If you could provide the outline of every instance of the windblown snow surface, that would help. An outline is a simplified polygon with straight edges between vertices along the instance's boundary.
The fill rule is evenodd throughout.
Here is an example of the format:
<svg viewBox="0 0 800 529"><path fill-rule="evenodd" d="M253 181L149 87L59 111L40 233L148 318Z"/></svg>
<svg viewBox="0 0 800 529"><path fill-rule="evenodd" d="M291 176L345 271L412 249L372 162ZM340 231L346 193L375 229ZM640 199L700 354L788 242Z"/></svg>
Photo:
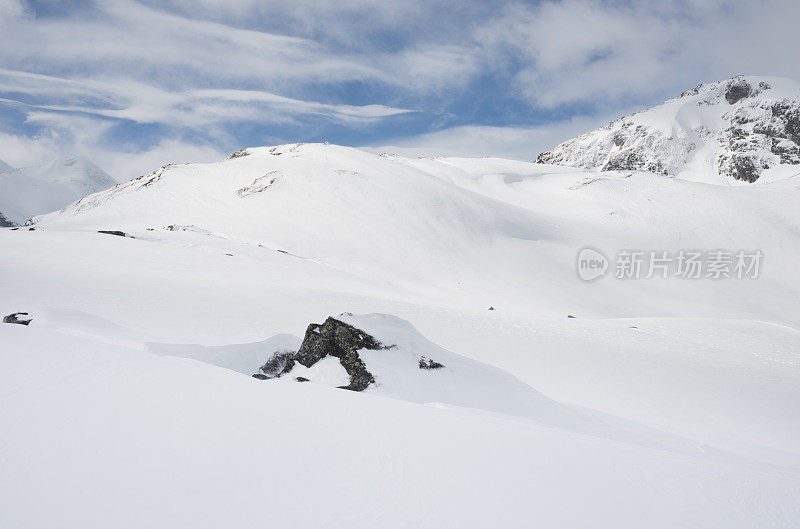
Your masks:
<svg viewBox="0 0 800 529"><path fill-rule="evenodd" d="M800 527L800 242L800 187L795 177L736 187L705 184L643 172L602 172L494 159L407 159L329 145L311 144L246 149L222 163L163 167L154 173L90 196L56 213L34 218L33 229L0 229L0 313L30 312L31 325L0 324L0 526L43 528L309 527L787 528ZM764 266L758 279L579 279L575 272L576 252L588 245L610 256L620 250L761 250ZM339 365L327 358L308 369L305 384L290 376L265 381L250 377L275 351L296 350L308 324L338 317L393 348L359 352L377 381L361 394L331 387L347 382ZM442 369L418 369L422 356L443 364ZM124 238L97 230L125 232Z"/></svg>

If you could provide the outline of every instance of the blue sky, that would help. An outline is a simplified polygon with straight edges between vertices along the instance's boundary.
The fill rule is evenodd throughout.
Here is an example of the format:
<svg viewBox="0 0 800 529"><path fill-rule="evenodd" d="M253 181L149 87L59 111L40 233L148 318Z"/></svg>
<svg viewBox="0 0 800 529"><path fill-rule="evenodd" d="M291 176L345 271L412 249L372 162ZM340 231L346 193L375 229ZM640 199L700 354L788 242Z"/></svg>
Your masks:
<svg viewBox="0 0 800 529"><path fill-rule="evenodd" d="M529 160L556 143L627 113L659 102L697 84L743 73L800 78L800 38L795 26L800 17L800 3L795 0L608 1L584 0L537 2L322 0L316 2L260 0L177 0L36 1L0 0L0 158L15 166L31 165L72 153L84 154L121 180L166 163L215 160L241 147L301 141L322 141L413 154L497 155Z"/></svg>

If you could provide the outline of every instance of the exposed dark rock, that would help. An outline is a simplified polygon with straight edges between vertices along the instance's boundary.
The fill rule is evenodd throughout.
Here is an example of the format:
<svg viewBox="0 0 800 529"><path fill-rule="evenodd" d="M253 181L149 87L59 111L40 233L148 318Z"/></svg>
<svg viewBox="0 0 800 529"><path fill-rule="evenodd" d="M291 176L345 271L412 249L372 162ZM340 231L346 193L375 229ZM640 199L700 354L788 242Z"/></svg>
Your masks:
<svg viewBox="0 0 800 529"><path fill-rule="evenodd" d="M0 227L11 227L16 226L15 224L3 216L2 212L0 212Z"/></svg>
<svg viewBox="0 0 800 529"><path fill-rule="evenodd" d="M684 171L699 147L717 141L715 168L719 175L750 182L757 180L765 170L780 165L800 165L800 102L796 97L779 100L773 99L769 83L749 80L742 75L723 82L699 86L680 95L697 99L693 104L718 106L725 126L718 129L709 125L685 126L687 134L677 129L669 133L645 123L636 115L624 117L596 130L566 141L537 157L537 162L587 168L597 168L603 171L645 171L674 176Z"/></svg>
<svg viewBox="0 0 800 529"><path fill-rule="evenodd" d="M133 238L124 232L117 230L98 230L98 233L106 234L124 237L128 237Z"/></svg>
<svg viewBox="0 0 800 529"><path fill-rule="evenodd" d="M605 164L601 167L601 171L618 171L643 170L660 174L667 174L666 170L660 161L655 159L645 159L642 155L643 153L632 150L623 150L611 156Z"/></svg>
<svg viewBox="0 0 800 529"><path fill-rule="evenodd" d="M493 311L496 309L492 306L491 305L488 309L488 310Z"/></svg>
<svg viewBox="0 0 800 529"><path fill-rule="evenodd" d="M27 326L33 318L26 312L19 312L17 313L13 313L8 315L3 318L3 323L18 324Z"/></svg>
<svg viewBox="0 0 800 529"><path fill-rule="evenodd" d="M293 351L284 350L280 351L276 351L260 369L261 373L258 373L266 378L276 378L287 372L291 371L295 364L294 356L295 354Z"/></svg>
<svg viewBox="0 0 800 529"><path fill-rule="evenodd" d="M231 154L228 158L229 160L246 156L250 155L249 154L246 149L241 149Z"/></svg>
<svg viewBox="0 0 800 529"><path fill-rule="evenodd" d="M250 184L237 190L234 194L241 198L254 194L263 192L274 184L275 184L281 174L280 171L272 171L262 176L257 178Z"/></svg>
<svg viewBox="0 0 800 529"><path fill-rule="evenodd" d="M357 352L362 349L374 350L391 348L383 345L369 334L330 316L323 324L310 324L307 329L302 344L297 352L285 350L275 352L254 377L261 379L277 378L291 371L297 362L306 367L311 367L327 355L337 357L350 378L350 383L339 388L355 391L362 391L375 381ZM297 377L297 381L306 381L305 377Z"/></svg>
<svg viewBox="0 0 800 529"><path fill-rule="evenodd" d="M141 187L147 187L158 181L166 170L171 166L168 163L152 173L145 175L139 176L133 180L141 182Z"/></svg>
<svg viewBox="0 0 800 529"><path fill-rule="evenodd" d="M306 382L310 380L306 378L301 376L299 376L294 379L298 382Z"/></svg>
<svg viewBox="0 0 800 529"><path fill-rule="evenodd" d="M569 319L575 319L576 317L574 315L568 314L567 317Z"/></svg>
<svg viewBox="0 0 800 529"><path fill-rule="evenodd" d="M419 361L419 368L427 370L435 369L439 369L445 367L444 365L431 359L429 359L423 356Z"/></svg>
<svg viewBox="0 0 800 529"><path fill-rule="evenodd" d="M681 93L679 97L684 97L691 96L699 94L700 90L704 87L704 83L699 85L689 90L687 90Z"/></svg>
<svg viewBox="0 0 800 529"><path fill-rule="evenodd" d="M725 93L725 98L730 105L734 104L743 99L753 94L753 88L744 78L739 78L732 81L727 87Z"/></svg>
<svg viewBox="0 0 800 529"><path fill-rule="evenodd" d="M732 175L735 179L746 181L751 183L756 181L760 175L760 170L757 168L752 159L744 156L734 156L732 159Z"/></svg>
<svg viewBox="0 0 800 529"><path fill-rule="evenodd" d="M385 348L381 343L368 334L354 327L329 316L323 324L312 324L308 326L301 346L294 356L294 360L309 368L322 358L329 355L339 358L342 365L350 377L350 384L340 388L356 391L362 391L367 388L370 383L374 383L374 378L358 355L358 350L365 349L375 350Z"/></svg>

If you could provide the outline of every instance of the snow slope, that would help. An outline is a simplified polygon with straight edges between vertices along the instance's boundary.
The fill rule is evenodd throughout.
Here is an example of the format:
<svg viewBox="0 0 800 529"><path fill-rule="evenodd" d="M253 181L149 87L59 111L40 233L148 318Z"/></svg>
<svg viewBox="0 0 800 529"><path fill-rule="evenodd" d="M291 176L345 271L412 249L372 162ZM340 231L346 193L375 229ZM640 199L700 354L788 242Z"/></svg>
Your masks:
<svg viewBox="0 0 800 529"><path fill-rule="evenodd" d="M753 182L762 178L769 181L800 173L800 85L792 80L772 77L738 76L729 80L701 85L655 107L622 118L604 127L569 140L538 156L538 162L606 170L644 170L703 182L729 184L740 182Z"/></svg>
<svg viewBox="0 0 800 529"><path fill-rule="evenodd" d="M4 162L5 161L0 160L0 173L1 173L13 170L13 167Z"/></svg>
<svg viewBox="0 0 800 529"><path fill-rule="evenodd" d="M727 188L640 172L592 171L495 159L405 159L328 145L290 145L246 150L217 164L174 166L83 199L61 211L34 219L35 230L0 230L0 314L27 310L34 318L28 327L0 324L0 467L0 525L14 527L196 526L391 527L796 527L800 522L800 320L796 309L800 286L796 178ZM575 275L576 252L588 244L610 255L621 249L761 249L766 257L758 280L603 279L586 284ZM361 351L378 383L359 394L337 389L337 365L322 365L311 384L249 377L278 348L296 348L306 325L346 312L342 318L398 348L387 351ZM421 354L446 365L440 373L414 367ZM102 234L98 230L124 230L131 238Z"/></svg>
<svg viewBox="0 0 800 529"><path fill-rule="evenodd" d="M276 251L286 257L286 267L304 260L307 266L322 265L342 271L357 283L369 283L371 294L441 305L482 308L497 304L508 310L589 316L624 316L655 315L715 317L719 315L748 318L768 316L775 321L797 321L793 295L799 295L797 234L800 199L790 180L747 191L701 185L645 173L610 172L600 175L559 167L499 160L442 159L420 160L376 156L356 149L319 144L248 149L245 155L214 164L167 166L154 173L85 198L58 213L35 218L36 226L50 230L122 230L140 238L208 245L259 260ZM574 262L578 248L589 245L611 254L621 249L661 250L698 249L762 250L770 272L757 281L604 281L587 285L576 281Z"/></svg>
<svg viewBox="0 0 800 529"><path fill-rule="evenodd" d="M796 473L675 454L631 444L602 441L499 416L415 404L305 384L268 384L205 364L153 356L45 330L0 325L2 365L15 368L0 370L3 433L0 523L5 527L257 527L266 523L283 527L530 527L683 527L789 527L798 521Z"/></svg>
<svg viewBox="0 0 800 529"><path fill-rule="evenodd" d="M111 177L86 158L79 156L60 158L44 165L17 169L4 170L0 166L0 218L5 218L7 222L16 225L21 225L33 216L57 210L84 196L110 187L116 183Z"/></svg>

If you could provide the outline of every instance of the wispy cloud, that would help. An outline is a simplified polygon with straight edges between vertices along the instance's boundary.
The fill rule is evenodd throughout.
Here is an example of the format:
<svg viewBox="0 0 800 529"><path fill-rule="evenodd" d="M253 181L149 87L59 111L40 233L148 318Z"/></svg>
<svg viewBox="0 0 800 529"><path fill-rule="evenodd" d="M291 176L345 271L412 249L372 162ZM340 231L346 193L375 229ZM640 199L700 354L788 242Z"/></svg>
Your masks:
<svg viewBox="0 0 800 529"><path fill-rule="evenodd" d="M54 153L79 149L89 156L134 160L135 155L173 147L177 156L216 155L247 145L321 138L351 144L387 144L448 149L472 145L463 151L530 158L579 123L589 127L630 109L656 103L698 83L746 73L800 77L799 36L794 26L800 17L800 4L794 0L642 0L638 1L554 0L544 2L460 0L331 0L286 2L282 0L112 0L56 3L47 1L0 0L0 157L22 164L40 156L36 141Z"/></svg>

